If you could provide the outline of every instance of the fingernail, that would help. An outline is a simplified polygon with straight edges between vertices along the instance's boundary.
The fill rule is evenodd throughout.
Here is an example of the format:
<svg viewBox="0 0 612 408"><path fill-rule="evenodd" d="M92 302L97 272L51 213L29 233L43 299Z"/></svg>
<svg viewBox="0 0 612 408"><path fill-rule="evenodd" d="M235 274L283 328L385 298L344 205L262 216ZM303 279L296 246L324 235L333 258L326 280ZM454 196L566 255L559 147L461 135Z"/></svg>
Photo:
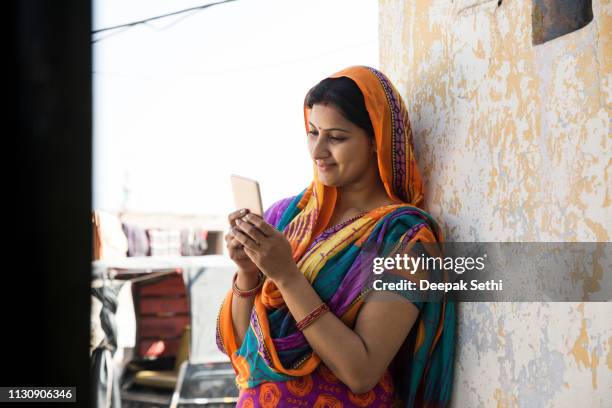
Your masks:
<svg viewBox="0 0 612 408"><path fill-rule="evenodd" d="M240 212L241 216L242 215L246 214L246 209L242 209Z"/></svg>
<svg viewBox="0 0 612 408"><path fill-rule="evenodd" d="M236 219L236 224L238 224L242 222L240 219Z"/></svg>

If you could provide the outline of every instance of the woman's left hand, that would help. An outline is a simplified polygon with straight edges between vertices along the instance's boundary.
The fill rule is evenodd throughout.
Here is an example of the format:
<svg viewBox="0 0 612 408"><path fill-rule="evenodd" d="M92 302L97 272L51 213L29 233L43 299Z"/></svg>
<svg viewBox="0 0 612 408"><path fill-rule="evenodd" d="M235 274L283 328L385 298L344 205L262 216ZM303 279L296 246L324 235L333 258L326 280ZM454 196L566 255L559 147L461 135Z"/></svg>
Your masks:
<svg viewBox="0 0 612 408"><path fill-rule="evenodd" d="M267 277L275 281L281 280L289 277L297 269L294 261L292 255L291 245L284 235L257 215L249 213L243 217L236 220L236 227L232 228L236 239L244 246L244 250L247 255L259 268Z"/></svg>

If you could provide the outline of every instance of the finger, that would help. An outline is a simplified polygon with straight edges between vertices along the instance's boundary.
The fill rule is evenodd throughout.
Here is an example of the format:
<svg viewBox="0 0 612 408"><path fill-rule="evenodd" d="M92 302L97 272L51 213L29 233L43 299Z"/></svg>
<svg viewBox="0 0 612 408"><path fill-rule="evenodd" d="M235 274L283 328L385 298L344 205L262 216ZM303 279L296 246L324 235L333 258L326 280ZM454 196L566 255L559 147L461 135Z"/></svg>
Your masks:
<svg viewBox="0 0 612 408"><path fill-rule="evenodd" d="M235 223L235 219L242 217L247 214L248 214L249 210L245 208L243 208L233 212L228 215L228 219L230 226L234 227Z"/></svg>
<svg viewBox="0 0 612 408"><path fill-rule="evenodd" d="M243 246L240 242L236 240L232 240L228 245L228 248L234 250L239 250L243 248Z"/></svg>
<svg viewBox="0 0 612 408"><path fill-rule="evenodd" d="M225 237L226 244L229 250L230 249L237 249L242 248L242 244L238 241L236 240L234 234L230 233L226 234Z"/></svg>
<svg viewBox="0 0 612 408"><path fill-rule="evenodd" d="M235 236L235 239L239 241L244 247L245 249L248 248L254 250L258 247L254 240L245 233L241 231L236 227L232 229Z"/></svg>
<svg viewBox="0 0 612 408"><path fill-rule="evenodd" d="M276 232L275 228L260 217L254 214L250 213L242 217L259 229L263 235L267 236L271 236Z"/></svg>
<svg viewBox="0 0 612 408"><path fill-rule="evenodd" d="M243 253L244 252L247 256L251 255L252 256L256 255L256 252L252 250L247 247L244 247Z"/></svg>
<svg viewBox="0 0 612 408"><path fill-rule="evenodd" d="M244 250L240 250L235 252L232 259L239 261L250 260L249 256L248 256Z"/></svg>
<svg viewBox="0 0 612 408"><path fill-rule="evenodd" d="M245 246L243 251L252 261L254 257L255 258L256 258L258 253L255 251Z"/></svg>
<svg viewBox="0 0 612 408"><path fill-rule="evenodd" d="M256 244L260 245L267 237L263 234L262 234L260 230L249 222L243 221L244 218L236 220L236 225L241 231L245 233L254 240Z"/></svg>

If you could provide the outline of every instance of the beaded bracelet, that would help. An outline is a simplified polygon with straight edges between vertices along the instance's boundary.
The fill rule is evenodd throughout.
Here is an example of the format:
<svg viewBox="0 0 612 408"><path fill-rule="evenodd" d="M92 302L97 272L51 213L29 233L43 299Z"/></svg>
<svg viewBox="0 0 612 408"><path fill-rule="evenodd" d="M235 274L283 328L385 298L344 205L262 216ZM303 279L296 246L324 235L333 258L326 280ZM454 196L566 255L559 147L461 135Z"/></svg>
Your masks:
<svg viewBox="0 0 612 408"><path fill-rule="evenodd" d="M296 324L296 328L300 331L302 331L316 320L325 313L329 311L329 307L324 303L323 303L312 311Z"/></svg>
<svg viewBox="0 0 612 408"><path fill-rule="evenodd" d="M260 272L258 276L259 280L258 284L253 288L249 290L240 290L236 285L236 281L238 274L236 271L233 278L233 285L232 283L233 294L239 297L243 298L247 298L255 295L261 288L264 282L264 275Z"/></svg>

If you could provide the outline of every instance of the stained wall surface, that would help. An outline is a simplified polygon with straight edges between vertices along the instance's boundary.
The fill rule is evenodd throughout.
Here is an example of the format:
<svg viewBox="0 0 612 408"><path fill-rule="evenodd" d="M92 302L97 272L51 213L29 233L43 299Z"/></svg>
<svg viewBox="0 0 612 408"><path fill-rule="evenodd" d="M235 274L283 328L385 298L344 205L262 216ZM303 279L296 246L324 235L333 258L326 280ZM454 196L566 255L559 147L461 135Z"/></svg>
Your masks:
<svg viewBox="0 0 612 408"><path fill-rule="evenodd" d="M611 55L612 6L608 0L593 0L593 21L581 29L536 46L532 45L532 2L528 0L380 0L379 9L380 66L398 88L408 106L417 154L427 187L425 208L441 222L448 240L463 241L609 242L612 234L610 129L612 60ZM612 303L465 303L460 305L459 328L453 400L454 407L558 407L575 406L604 407L612 401ZM610 273L609 263L577 273L568 278L582 286L586 297L597 290L603 273Z"/></svg>

